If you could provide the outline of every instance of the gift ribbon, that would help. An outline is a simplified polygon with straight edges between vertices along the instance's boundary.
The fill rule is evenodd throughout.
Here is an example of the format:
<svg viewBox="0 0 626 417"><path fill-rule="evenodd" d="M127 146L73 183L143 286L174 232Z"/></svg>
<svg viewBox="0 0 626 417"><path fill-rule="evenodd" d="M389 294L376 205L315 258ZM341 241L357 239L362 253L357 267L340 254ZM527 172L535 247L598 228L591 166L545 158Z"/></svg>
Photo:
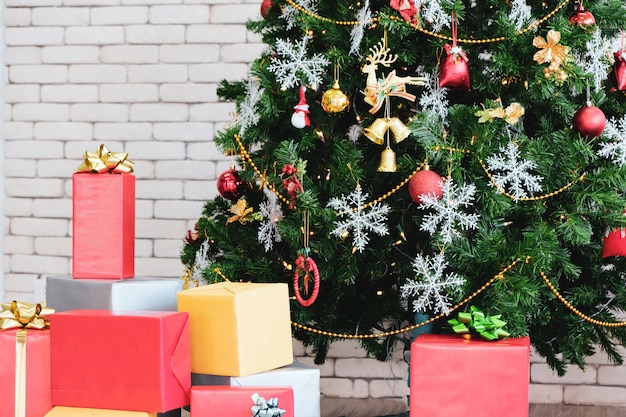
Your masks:
<svg viewBox="0 0 626 417"><path fill-rule="evenodd" d="M54 309L47 308L45 303L34 304L15 301L8 303L1 303L0 322L0 330L4 330L17 328L16 338L15 387L15 404L14 402L15 417L25 417L26 413L26 339L28 329L40 330L49 327L49 316L54 313Z"/></svg>
<svg viewBox="0 0 626 417"><path fill-rule="evenodd" d="M15 380L15 388L14 413L15 417L24 417L26 413L26 336L27 330L23 329L18 329L16 336L16 347Z"/></svg>
<svg viewBox="0 0 626 417"><path fill-rule="evenodd" d="M115 173L129 173L133 172L133 161L128 159L128 153L112 152L102 143L96 152L86 151L84 155L84 162L77 168L77 172L104 173L110 172Z"/></svg>
<svg viewBox="0 0 626 417"><path fill-rule="evenodd" d="M451 23L452 41L452 45L448 44L443 45L447 55L453 55L453 60L456 64L459 56L467 62L469 59L466 54L461 47L457 45L457 34L458 18L456 18L453 11L452 16Z"/></svg>
<svg viewBox="0 0 626 417"><path fill-rule="evenodd" d="M453 331L458 334L469 335L476 333L485 339L490 341L497 340L510 336L510 334L503 328L506 322L501 319L501 315L497 315L491 316L483 312L475 306L471 306L469 312L459 312L458 317L447 321L451 325Z"/></svg>
<svg viewBox="0 0 626 417"><path fill-rule="evenodd" d="M286 411L286 410L278 408L278 398L271 398L267 401L262 397L259 396L257 392L252 395L252 399L256 405L251 406L252 417L279 417L283 415Z"/></svg>

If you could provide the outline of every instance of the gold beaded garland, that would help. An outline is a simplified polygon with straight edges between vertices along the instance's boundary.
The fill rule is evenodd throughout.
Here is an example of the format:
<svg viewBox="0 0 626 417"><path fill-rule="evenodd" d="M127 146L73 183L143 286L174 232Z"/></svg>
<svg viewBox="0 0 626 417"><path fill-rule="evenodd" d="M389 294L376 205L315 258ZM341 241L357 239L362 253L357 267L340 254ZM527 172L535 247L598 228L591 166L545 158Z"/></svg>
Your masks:
<svg viewBox="0 0 626 417"><path fill-rule="evenodd" d="M299 11L315 19L329 23L342 26L354 26L362 24L358 21L344 21L336 20L321 16L311 12L298 4L292 0L286 0L286 2ZM566 5L571 1L569 0L563 0L554 9L544 16L532 23L528 26L516 32L513 36L519 36L536 28L552 17ZM422 28L415 24L406 21L396 16L387 16L388 18L408 25L412 27L416 30L424 34L443 40L452 41L452 37L436 33ZM479 44L483 44L503 41L510 38L502 36L493 38L479 39L456 39L458 43ZM370 22L372 27L381 20L380 17L373 17Z"/></svg>

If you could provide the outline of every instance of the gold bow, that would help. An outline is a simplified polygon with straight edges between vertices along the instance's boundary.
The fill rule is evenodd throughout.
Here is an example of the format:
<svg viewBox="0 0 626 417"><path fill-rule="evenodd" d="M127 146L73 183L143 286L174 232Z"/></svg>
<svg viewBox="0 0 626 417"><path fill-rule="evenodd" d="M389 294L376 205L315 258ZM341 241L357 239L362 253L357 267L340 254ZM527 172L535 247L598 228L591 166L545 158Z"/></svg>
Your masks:
<svg viewBox="0 0 626 417"><path fill-rule="evenodd" d="M233 215L228 218L226 224L237 221L243 225L250 221L258 220L262 220L262 217L260 213L254 213L252 207L248 207L246 200L242 198L237 201L229 210Z"/></svg>
<svg viewBox="0 0 626 417"><path fill-rule="evenodd" d="M133 161L128 159L128 153L112 152L102 143L96 152L86 151L84 155L84 160L77 169L78 172L102 173L108 172L127 173L133 172Z"/></svg>
<svg viewBox="0 0 626 417"><path fill-rule="evenodd" d="M541 49L535 53L532 59L540 64L547 63L551 64L553 63L558 67L568 55L570 49L568 46L560 45L559 43L561 36L560 32L553 30L549 30L545 39L541 36L536 36L533 40L533 46Z"/></svg>
<svg viewBox="0 0 626 417"><path fill-rule="evenodd" d="M47 307L45 302L34 304L15 301L8 303L1 303L0 322L0 330L3 330L15 328L36 329L40 330L49 327L49 316L55 312L55 310Z"/></svg>

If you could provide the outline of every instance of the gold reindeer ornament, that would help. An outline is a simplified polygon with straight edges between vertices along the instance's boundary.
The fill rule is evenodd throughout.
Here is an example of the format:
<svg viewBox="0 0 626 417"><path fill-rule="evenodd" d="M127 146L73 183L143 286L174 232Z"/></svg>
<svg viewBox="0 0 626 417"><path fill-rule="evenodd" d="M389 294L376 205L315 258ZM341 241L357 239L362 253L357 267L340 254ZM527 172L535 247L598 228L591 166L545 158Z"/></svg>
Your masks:
<svg viewBox="0 0 626 417"><path fill-rule="evenodd" d="M404 76L404 77L397 76L395 70L391 71L388 75L379 79L376 73L379 64L388 67L396 61L398 57L396 54L390 55L390 49L385 45L385 41L383 38L378 44L370 48L370 55L366 57L366 64L361 68L362 73L367 74L366 82L366 86L363 92L365 96L364 101L373 107L368 111L373 114L380 110L385 100L392 96L400 97L414 102L416 97L406 91L406 85L416 85L421 86L425 85L425 77Z"/></svg>

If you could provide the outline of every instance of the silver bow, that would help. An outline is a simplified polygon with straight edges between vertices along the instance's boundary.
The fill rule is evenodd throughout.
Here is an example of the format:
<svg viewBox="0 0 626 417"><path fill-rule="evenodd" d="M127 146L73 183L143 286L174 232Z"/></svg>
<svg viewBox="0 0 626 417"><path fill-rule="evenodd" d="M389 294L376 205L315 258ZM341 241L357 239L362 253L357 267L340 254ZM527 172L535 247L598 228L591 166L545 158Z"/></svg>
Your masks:
<svg viewBox="0 0 626 417"><path fill-rule="evenodd" d="M286 410L278 408L278 398L271 398L266 401L265 398L259 396L257 392L252 395L252 400L254 401L255 405L251 407L252 417L279 417L283 415L286 411Z"/></svg>

